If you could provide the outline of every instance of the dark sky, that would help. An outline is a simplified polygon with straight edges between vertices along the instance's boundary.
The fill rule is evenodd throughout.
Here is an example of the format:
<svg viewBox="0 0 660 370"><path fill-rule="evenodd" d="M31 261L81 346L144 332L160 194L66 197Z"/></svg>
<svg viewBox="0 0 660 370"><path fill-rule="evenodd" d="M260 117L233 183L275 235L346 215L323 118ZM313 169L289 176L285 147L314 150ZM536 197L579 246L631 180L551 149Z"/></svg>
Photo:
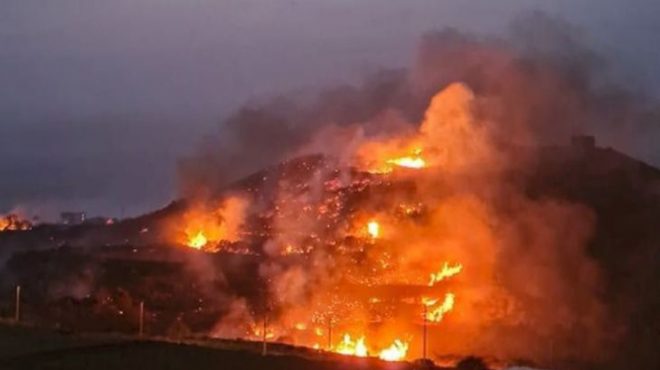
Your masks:
<svg viewBox="0 0 660 370"><path fill-rule="evenodd" d="M161 206L176 196L176 160L193 149L204 134L213 130L220 120L247 100L279 93L359 80L359 76L381 67L403 67L412 61L420 34L430 30L453 26L465 31L489 34L503 33L510 19L522 11L540 9L563 18L585 29L594 48L608 57L618 73L633 86L657 93L660 89L660 24L657 20L660 4L657 0L478 0L112 0L3 0L0 7L0 212L18 209L52 216L61 210L87 210L90 214L130 215ZM636 154L660 165L660 153L643 150Z"/></svg>

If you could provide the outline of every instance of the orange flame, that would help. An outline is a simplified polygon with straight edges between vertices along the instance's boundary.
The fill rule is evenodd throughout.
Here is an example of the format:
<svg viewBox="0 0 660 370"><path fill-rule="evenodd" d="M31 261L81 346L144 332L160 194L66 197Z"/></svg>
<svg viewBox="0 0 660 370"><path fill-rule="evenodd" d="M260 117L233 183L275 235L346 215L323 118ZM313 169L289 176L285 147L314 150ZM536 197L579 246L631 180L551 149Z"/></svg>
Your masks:
<svg viewBox="0 0 660 370"><path fill-rule="evenodd" d="M251 334L253 338L260 340L264 338L264 332L263 328L256 324L253 324L251 328ZM273 329L269 328L268 327L265 331L265 338L268 340L272 340L276 338L275 333Z"/></svg>
<svg viewBox="0 0 660 370"><path fill-rule="evenodd" d="M454 276L458 274L462 271L463 266L459 263L455 265L451 266L446 262L443 265L441 270L435 273L431 273L430 276L429 286L433 286L437 283L443 280Z"/></svg>
<svg viewBox="0 0 660 370"><path fill-rule="evenodd" d="M367 231L371 238L376 239L380 236L380 225L377 221L373 220L367 224Z"/></svg>
<svg viewBox="0 0 660 370"><path fill-rule="evenodd" d="M363 336L354 341L351 337L349 333L345 333L342 340L335 349L335 353L336 352L340 354L361 357L367 357L368 353L367 347L365 341L365 337Z"/></svg>
<svg viewBox="0 0 660 370"><path fill-rule="evenodd" d="M187 245L192 248L197 249L202 249L208 242L208 240L202 231L199 231L198 233L188 239Z"/></svg>
<svg viewBox="0 0 660 370"><path fill-rule="evenodd" d="M381 351L379 355L379 358L386 361L400 361L405 359L410 344L399 339L396 339L393 344L389 347Z"/></svg>
<svg viewBox="0 0 660 370"><path fill-rule="evenodd" d="M32 229L32 224L28 221L21 218L15 214L9 214L5 216L0 215L0 232L5 231L23 231Z"/></svg>
<svg viewBox="0 0 660 370"><path fill-rule="evenodd" d="M334 348L334 352L344 355L347 355L361 357L367 357L369 353L369 350L367 345L365 336L362 336L354 340L349 333L345 333L342 338L342 341ZM409 348L409 343L399 339L395 339L393 343L388 347L376 353L379 353L378 357L385 361L401 361L405 359Z"/></svg>
<svg viewBox="0 0 660 370"><path fill-rule="evenodd" d="M411 169L421 169L427 166L426 162L421 156L422 148L417 148L413 150L411 155L387 160L386 163L388 164Z"/></svg>
<svg viewBox="0 0 660 370"><path fill-rule="evenodd" d="M445 314L449 312L453 309L455 301L455 295L452 293L447 293L443 302L439 306L428 311L426 317L428 321L437 323L441 322ZM429 300L424 304L430 307L436 304L438 300Z"/></svg>
<svg viewBox="0 0 660 370"><path fill-rule="evenodd" d="M363 150L363 155L371 159L367 160L373 165L370 165L368 171L372 173L383 174L391 173L397 167L417 170L425 168L428 166L427 161L421 156L422 150L421 148L415 148L411 150L407 154L400 156L396 156L397 151L401 155L401 151L394 148L388 148L386 144L381 148L377 148L376 145L367 145Z"/></svg>
<svg viewBox="0 0 660 370"><path fill-rule="evenodd" d="M191 248L198 249L208 249L209 244L224 241L228 241L232 242L240 239L239 233L241 228L247 207L247 201L240 197L235 196L227 199L221 203L219 207L215 208L207 208L203 205L196 205L184 214L184 229L185 239L181 242Z"/></svg>

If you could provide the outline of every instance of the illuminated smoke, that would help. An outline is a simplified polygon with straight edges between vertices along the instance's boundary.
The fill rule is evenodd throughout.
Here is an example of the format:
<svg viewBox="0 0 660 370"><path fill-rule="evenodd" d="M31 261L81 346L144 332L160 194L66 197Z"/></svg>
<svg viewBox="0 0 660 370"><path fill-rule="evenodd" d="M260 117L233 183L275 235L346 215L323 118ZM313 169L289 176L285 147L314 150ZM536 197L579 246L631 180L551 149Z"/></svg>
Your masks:
<svg viewBox="0 0 660 370"><path fill-rule="evenodd" d="M225 178L299 155L324 153L326 162L301 161L305 176L288 178L267 173L257 195L253 188L246 213L268 219L269 230L255 244L261 258L257 273L264 286L263 297L271 306L265 314L245 299L240 322L223 317L214 335L221 336L236 332L251 333L251 329L228 328L230 322L242 327L267 315L274 339L324 349L329 322L336 328L333 347L355 353L360 338L369 355L393 358L404 351L407 360L420 354L420 321L425 304L432 327L429 342L433 353L480 353L508 358L527 357L543 362L554 357L592 359L603 355L611 341L606 329L608 310L600 295L602 272L586 251L596 222L593 210L566 199L532 197L524 179L512 178L511 173L528 171L538 154L536 150L541 144L567 142L572 131L590 130L602 116L602 90L594 88L595 75L579 47L572 48L566 59L547 58L545 53L528 51L513 40L488 40L447 30L425 36L416 65L406 73L387 74L345 94L326 94L310 106L273 103L239 112L230 122L238 138L229 153L218 153L225 146L206 147L200 155L216 159L195 161L184 173L188 193L219 193L228 183ZM201 178L194 174L217 174L224 180ZM274 150L260 145L273 135ZM256 238L242 235L238 242L253 243Z"/></svg>

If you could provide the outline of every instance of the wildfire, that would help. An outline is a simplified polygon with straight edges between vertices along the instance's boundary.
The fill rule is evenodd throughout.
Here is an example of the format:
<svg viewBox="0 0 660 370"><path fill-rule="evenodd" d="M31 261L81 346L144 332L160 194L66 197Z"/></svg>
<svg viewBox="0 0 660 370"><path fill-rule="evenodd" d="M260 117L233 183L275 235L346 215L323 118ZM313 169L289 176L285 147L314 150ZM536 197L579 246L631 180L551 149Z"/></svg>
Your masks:
<svg viewBox="0 0 660 370"><path fill-rule="evenodd" d="M260 340L264 338L264 332L263 328L256 324L253 324L250 329L250 333L252 337L258 340ZM272 328L267 328L265 331L265 339L270 340L272 340L276 338L275 333Z"/></svg>
<svg viewBox="0 0 660 370"><path fill-rule="evenodd" d="M218 207L213 207L203 204L197 204L190 208L184 216L183 223L183 233L186 237L180 242L191 248L208 250L209 243L216 243L222 241L234 242L240 239L240 232L248 204L246 200L238 196L234 196L224 200Z"/></svg>
<svg viewBox="0 0 660 370"><path fill-rule="evenodd" d="M381 351L379 355L379 358L386 361L400 361L405 359L409 346L409 344L398 339L396 339L393 344L389 347Z"/></svg>
<svg viewBox="0 0 660 370"><path fill-rule="evenodd" d="M431 308L438 303L439 299L436 298L422 297L422 304L429 308L426 315L426 320L433 322L439 322L443 319L444 315L453 309L455 301L455 295L452 293L447 293L442 303L435 308ZM454 265L451 265L445 261L440 271L430 274L429 286L433 286L439 282L452 277L460 273L463 267L462 264L458 263Z"/></svg>
<svg viewBox="0 0 660 370"><path fill-rule="evenodd" d="M22 219L18 216L14 214L9 214L5 216L0 215L0 232L5 231L10 231L29 230L32 226L30 222Z"/></svg>
<svg viewBox="0 0 660 370"><path fill-rule="evenodd" d="M443 319L444 315L452 310L454 306L455 300L455 295L452 293L447 293L443 302L438 306L434 308L431 308L430 307L435 305L438 301L437 299L432 299L424 298L422 303L430 308L426 313L426 319L431 322L439 323Z"/></svg>
<svg viewBox="0 0 660 370"><path fill-rule="evenodd" d="M445 262L442 267L440 271L430 274L429 286L433 286L437 283L443 280L454 276L458 274L462 271L463 266L459 263L452 266Z"/></svg>
<svg viewBox="0 0 660 370"><path fill-rule="evenodd" d="M347 355L361 357L367 357L370 352L367 345L365 336L354 339L347 333L342 336L342 341L334 348L334 352L344 355ZM379 353L378 357L385 361L401 361L405 359L409 348L409 343L400 339L396 339L389 347L382 349Z"/></svg>
<svg viewBox="0 0 660 370"><path fill-rule="evenodd" d="M367 227L367 231L371 238L376 239L380 236L380 225L377 221L373 220L368 222Z"/></svg>
<svg viewBox="0 0 660 370"><path fill-rule="evenodd" d="M244 243L262 248L265 261L259 264L259 277L268 283L267 298L281 307L281 316L274 317L279 340L315 348L322 347L337 354L361 357L374 356L386 361L400 361L409 358L409 344L421 342L420 338L403 336L418 329L412 317L420 318L419 302L424 291L429 291L429 297L423 298L425 322L440 323L455 307L459 287L452 286L452 292L442 291L439 284L462 273L463 266L457 256L476 255L469 263L470 274L474 271L490 277L490 262L481 255L490 252L492 235L488 222L488 208L476 197L459 195L447 197L445 186L436 192L436 182L417 182L416 174L431 180L436 171L443 176L463 175L462 170L472 164L470 143L469 94L459 87L436 99L421 132L391 139L378 138L363 143L351 153L356 158L350 169L358 169L355 176L344 176L342 171L320 171L305 164L286 169L285 175L265 175L250 188L248 199L256 205L234 223L240 227L245 220ZM209 219L201 215L185 226L191 226L190 247L208 249L207 243L228 240L224 230L231 207L212 208ZM455 318L458 325L480 319L475 308L475 298L488 297L489 291L482 294L461 294L459 309L469 309ZM438 342L438 347L449 352L459 348L464 338L449 337ZM243 312L227 314L227 327L253 316L247 307ZM261 201L260 186L267 186L268 196L275 196L271 205ZM396 176L371 176L362 171L385 174L401 168L409 169ZM461 283L471 288L473 276L466 276ZM357 327L355 323L369 323L369 331ZM415 285L411 293L403 294L405 285ZM299 254L302 258L275 258ZM434 173L426 173L421 169L434 168ZM260 330L254 330L253 337L259 338ZM330 310L334 319L329 321L327 315ZM267 332L265 337L273 339L274 334ZM461 122L454 122L456 111Z"/></svg>
<svg viewBox="0 0 660 370"><path fill-rule="evenodd" d="M393 140L395 141L373 142L364 144L360 149L358 156L365 170L371 173L380 174L388 174L392 172L397 168L404 168L413 170L417 170L425 168L429 166L427 159L422 156L423 149L415 141L406 143L405 141Z"/></svg>
<svg viewBox="0 0 660 370"><path fill-rule="evenodd" d="M202 231L199 231L199 232L195 234L191 237L188 240L186 244L190 247L196 249L201 249L208 244L208 240L207 238Z"/></svg>
<svg viewBox="0 0 660 370"><path fill-rule="evenodd" d="M386 161L387 164L393 165L406 168L413 169L421 169L427 166L426 162L421 156L422 149L418 148L413 150L411 155L398 158L391 159Z"/></svg>
<svg viewBox="0 0 660 370"><path fill-rule="evenodd" d="M347 334L344 334L342 341L336 346L335 351L340 354L361 357L366 357L368 354L367 346L366 345L364 336L362 336L356 340L353 340L348 332Z"/></svg>

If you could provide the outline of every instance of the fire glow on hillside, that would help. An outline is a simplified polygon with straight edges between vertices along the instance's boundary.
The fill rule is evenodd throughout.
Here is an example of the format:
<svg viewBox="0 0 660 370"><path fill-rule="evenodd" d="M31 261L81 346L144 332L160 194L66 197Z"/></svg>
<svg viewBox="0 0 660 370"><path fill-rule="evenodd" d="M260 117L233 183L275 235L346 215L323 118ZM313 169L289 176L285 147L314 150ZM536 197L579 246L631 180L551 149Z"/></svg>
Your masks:
<svg viewBox="0 0 660 370"><path fill-rule="evenodd" d="M478 121L472 112L476 97L464 84L454 84L439 92L432 100L417 133L365 140L341 154L349 163L307 159L281 168L282 175L262 175L241 191L233 190L215 200L194 200L178 225L172 226L178 244L208 252L251 254L260 261L255 272L263 283L261 297L230 295L231 305L217 323L212 336L278 341L360 357L373 356L389 361L409 360L420 357L428 326L430 347L446 353L485 351L511 356L529 347L528 339L513 339L495 345L474 340L485 328L503 333L506 329L527 322L540 322L548 332L561 331L567 318L559 318L543 305L532 304L530 297L552 290L560 302L564 287L560 267L528 275L537 251L529 252L530 263L503 270L498 258L522 247L554 250L557 239L569 246L582 245L590 227L582 210L571 205L539 203L516 193L505 194L516 207L503 213L493 201L493 192L500 190L497 172L505 163L490 138L486 124ZM566 222L574 232L569 236L556 237L552 230ZM266 321L266 336L258 323ZM478 181L472 181L476 173L483 177ZM486 167L488 176L479 173ZM525 229L524 238L517 228ZM482 192L483 183L490 192Z"/></svg>
<svg viewBox="0 0 660 370"><path fill-rule="evenodd" d="M28 221L21 218L17 215L13 214L6 215L0 215L0 232L7 231L23 231L28 230L32 228L32 224Z"/></svg>
<svg viewBox="0 0 660 370"><path fill-rule="evenodd" d="M238 233L240 225L246 205L245 201L240 198L236 197L227 199L215 208L205 205L195 205L185 215L186 221L186 226L182 233L182 243L194 249L207 249L213 251L219 241L235 241L239 239Z"/></svg>

